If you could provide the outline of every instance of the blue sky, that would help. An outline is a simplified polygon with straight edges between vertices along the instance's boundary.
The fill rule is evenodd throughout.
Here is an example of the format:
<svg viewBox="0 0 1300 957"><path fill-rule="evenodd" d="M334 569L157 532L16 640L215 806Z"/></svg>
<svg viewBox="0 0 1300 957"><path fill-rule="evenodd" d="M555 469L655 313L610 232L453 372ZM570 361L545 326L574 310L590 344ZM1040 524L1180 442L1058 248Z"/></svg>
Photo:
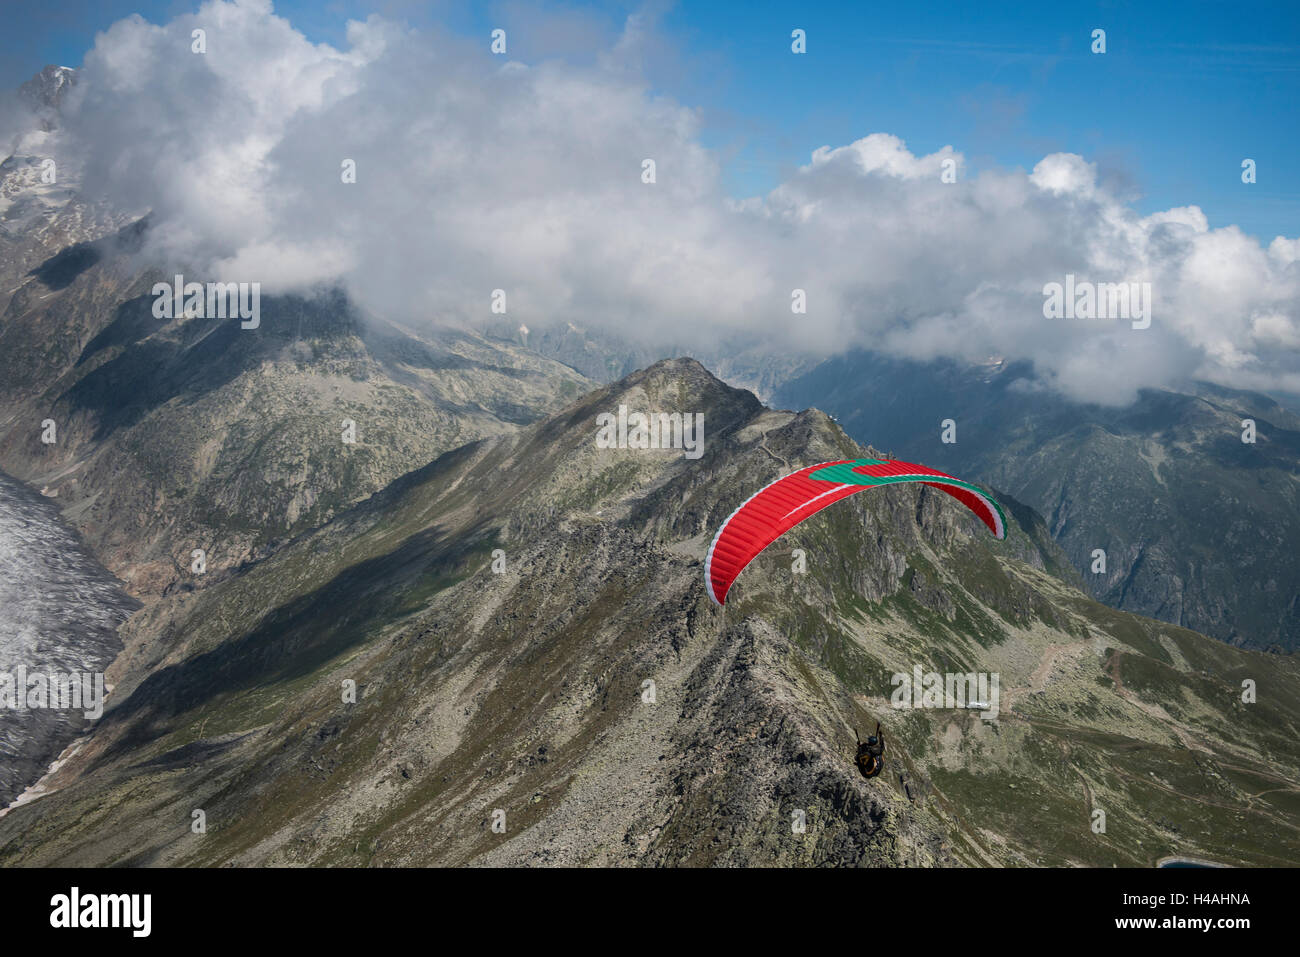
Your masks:
<svg viewBox="0 0 1300 957"><path fill-rule="evenodd" d="M1300 232L1300 4L1203 3L951 4L680 3L675 5L357 2L276 3L276 9L313 39L343 45L343 22L373 12L474 37L502 24L511 32L512 54L526 61L553 55L581 59L614 39L630 11L650 10L660 39L646 70L657 90L702 110L705 142L723 156L728 189L738 197L765 192L820 145L842 145L876 131L899 135L917 155L950 144L965 154L973 172L989 166L1030 167L1050 151L1077 152L1099 165L1103 179L1120 186L1143 212L1190 204L1204 208L1212 227L1234 223L1264 240ZM0 82L14 86L49 61L76 66L98 30L133 12L158 23L197 6L177 0L50 0L41 4L6 3L0 51ZM808 54L791 54L789 34L796 26L808 32ZM1248 156L1258 163L1258 183L1242 185L1239 164ZM1107 30L1107 54L1090 53L1091 30Z"/></svg>

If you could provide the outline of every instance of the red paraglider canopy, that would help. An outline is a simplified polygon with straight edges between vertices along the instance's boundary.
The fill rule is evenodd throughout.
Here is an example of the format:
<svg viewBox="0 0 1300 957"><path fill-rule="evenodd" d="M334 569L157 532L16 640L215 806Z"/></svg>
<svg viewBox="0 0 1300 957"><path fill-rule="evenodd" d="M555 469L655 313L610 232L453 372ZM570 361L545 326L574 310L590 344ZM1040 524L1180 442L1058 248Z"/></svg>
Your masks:
<svg viewBox="0 0 1300 957"><path fill-rule="evenodd" d="M770 483L739 506L720 527L711 544L705 560L705 580L711 599L722 606L732 585L743 569L766 547L790 529L830 505L864 489L883 485L918 482L941 490L959 500L976 514L999 540L1006 537L1006 522L1000 506L980 489L943 472L920 465L893 460L863 459L837 461L810 466Z"/></svg>

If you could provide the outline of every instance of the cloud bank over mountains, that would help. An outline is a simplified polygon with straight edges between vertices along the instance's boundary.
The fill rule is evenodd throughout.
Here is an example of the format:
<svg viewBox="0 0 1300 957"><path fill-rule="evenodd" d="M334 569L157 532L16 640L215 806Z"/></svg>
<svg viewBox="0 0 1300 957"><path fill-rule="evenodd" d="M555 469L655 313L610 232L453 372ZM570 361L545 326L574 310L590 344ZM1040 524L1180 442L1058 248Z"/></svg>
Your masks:
<svg viewBox="0 0 1300 957"><path fill-rule="evenodd" d="M1195 205L1144 216L1100 184L1095 165L1072 153L1047 155L1031 170L971 170L952 146L920 157L887 132L812 152L809 162L767 195L735 202L723 188L720 159L702 144L701 113L653 90L638 66L644 44L661 42L648 18L632 16L619 40L594 58L523 63L489 52L489 42L415 30L377 17L349 24L345 51L310 42L264 1L212 2L161 27L132 16L100 34L65 102L55 150L87 194L154 217L147 256L198 279L260 282L267 293L341 281L363 308L411 324L489 320L493 289L506 290L508 317L533 328L569 321L654 344L713 343L741 334L783 352L799 348L823 355L856 345L913 357L1032 359L1044 385L1081 400L1129 402L1137 389L1202 378L1237 387L1300 393L1300 238L1256 239L1231 226L1213 229ZM1080 281L1151 283L1151 327L1135 330L1127 320L1045 319L1043 287L1071 275ZM791 314L792 290L806 291L807 315ZM194 29L205 30L207 53L191 53ZM356 183L341 182L344 160L356 163ZM646 158L655 162L655 183L641 179Z"/></svg>

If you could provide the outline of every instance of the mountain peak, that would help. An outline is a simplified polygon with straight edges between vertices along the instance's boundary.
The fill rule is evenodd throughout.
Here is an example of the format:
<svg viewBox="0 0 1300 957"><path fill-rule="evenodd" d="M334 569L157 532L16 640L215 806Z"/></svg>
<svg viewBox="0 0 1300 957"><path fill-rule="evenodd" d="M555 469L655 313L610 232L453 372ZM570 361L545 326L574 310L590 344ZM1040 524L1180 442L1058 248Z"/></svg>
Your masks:
<svg viewBox="0 0 1300 957"><path fill-rule="evenodd" d="M589 397L589 401L616 405L623 402L644 412L708 413L711 420L733 424L743 421L763 410L763 405L752 392L732 386L720 379L696 359L686 356L657 361L646 368L630 373Z"/></svg>
<svg viewBox="0 0 1300 957"><path fill-rule="evenodd" d="M67 93L77 82L77 71L73 68L49 64L18 88L19 95L26 104L45 119L52 121L52 114L57 114Z"/></svg>

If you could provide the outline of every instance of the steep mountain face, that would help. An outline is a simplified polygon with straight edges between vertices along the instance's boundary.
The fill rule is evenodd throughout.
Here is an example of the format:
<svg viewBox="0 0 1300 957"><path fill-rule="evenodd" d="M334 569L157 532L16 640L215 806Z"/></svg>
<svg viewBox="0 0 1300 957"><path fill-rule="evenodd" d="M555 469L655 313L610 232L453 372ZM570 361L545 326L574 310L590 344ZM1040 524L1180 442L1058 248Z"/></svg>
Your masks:
<svg viewBox="0 0 1300 957"><path fill-rule="evenodd" d="M76 74L49 67L23 90L44 127L21 135L16 152L0 166L0 469L56 498L66 518L79 529L97 556L138 595L149 599L174 586L195 588L271 550L445 451L481 437L510 431L560 406L590 386L575 370L512 345L466 331L432 327L420 336L357 310L339 293L323 292L311 298L262 296L258 327L245 329L236 319L154 317L152 286L186 270L139 260L150 220L87 204L77 192L76 170L59 170L56 185L41 182L43 145L57 133L57 105Z"/></svg>
<svg viewBox="0 0 1300 957"><path fill-rule="evenodd" d="M1202 384L1192 393L1145 391L1136 404L1121 409L1079 405L1026 388L1028 369L994 361L980 368L910 362L861 353L835 358L776 392L779 404L815 405L832 413L851 435L870 440L902 457L973 477L1007 491L1048 517L1048 526L1093 595L1115 607L1175 623L1248 648L1297 650L1300 641L1300 418L1267 397ZM941 421L956 421L956 443L942 442ZM1244 419L1255 421L1256 442L1242 442ZM1096 549L1105 551L1105 569L1097 565Z"/></svg>
<svg viewBox="0 0 1300 957"><path fill-rule="evenodd" d="M62 164L54 162L59 140L59 109L65 95L77 84L76 71L62 67L48 66L13 94L0 94L0 306L7 304L30 270L75 244L107 236L138 218L129 211L110 209L106 203L88 201L79 195L79 172L76 162L66 158ZM86 255L79 252L71 254L74 259Z"/></svg>
<svg viewBox="0 0 1300 957"><path fill-rule="evenodd" d="M1170 853L1255 865L1293 862L1299 847L1300 679L1294 659L1263 655L1103 606L1082 593L1039 517L1013 500L1003 500L1014 526L1000 543L947 495L913 485L861 493L813 517L758 558L719 609L705 596L701 562L716 526L753 491L795 466L867 454L820 412L774 412L687 360L670 360L591 393L546 420L452 450L231 577L194 593L171 592L126 625L108 713L47 784L49 794L0 818L0 862L7 864L486 864L747 865L1150 864ZM688 460L680 450L599 448L596 416L628 409L705 414L704 455ZM914 671L997 673L1001 708L995 721L961 707L893 708L894 676ZM867 781L853 767L854 731L869 732L879 720L888 738L886 773ZM1242 680L1258 684L1258 702L1242 703Z"/></svg>
<svg viewBox="0 0 1300 957"><path fill-rule="evenodd" d="M199 583L190 573L192 551L205 550L208 575L266 554L277 542L329 517L439 453L480 437L510 430L585 389L585 379L569 368L471 334L445 330L426 340L357 314L342 297L265 299L259 329L243 330L235 320L153 318L150 275L113 279L83 274L67 287L38 272L12 300L0 327L6 414L0 424L0 468L52 494L104 561L139 593L156 593L177 582ZM52 421L56 442L43 442Z"/></svg>
<svg viewBox="0 0 1300 957"><path fill-rule="evenodd" d="M46 128L53 128L57 123L56 117L64 98L77 82L76 72L73 68L49 64L19 88L18 93L20 99L45 122Z"/></svg>

